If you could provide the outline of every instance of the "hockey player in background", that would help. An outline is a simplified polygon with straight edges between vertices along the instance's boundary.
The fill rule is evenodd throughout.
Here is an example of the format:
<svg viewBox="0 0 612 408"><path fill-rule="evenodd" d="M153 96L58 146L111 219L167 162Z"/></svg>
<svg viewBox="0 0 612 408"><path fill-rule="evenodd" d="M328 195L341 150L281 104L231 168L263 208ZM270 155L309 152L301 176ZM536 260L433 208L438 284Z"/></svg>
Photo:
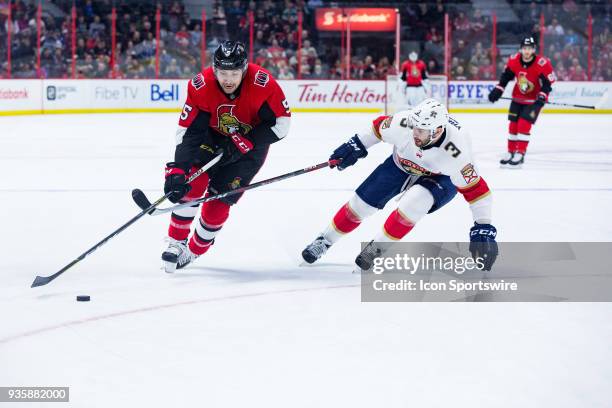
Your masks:
<svg viewBox="0 0 612 408"><path fill-rule="evenodd" d="M303 250L302 255L307 264L315 262L339 239L359 226L363 220L380 210L395 196L403 192L397 208L390 214L380 231L356 258L355 263L363 270L369 269L374 261L384 250L385 243L399 241L413 229L416 223L427 214L435 212L452 200L459 190L470 206L474 223L470 230L470 251L474 259L478 256L484 258L484 269L489 271L497 256L496 230L492 223L492 197L486 182L479 174L472 155L469 136L459 123L449 116L445 107L434 99L427 99L413 109L399 112L392 116L381 116L374 120L371 128L357 134L334 151L330 158L342 160L337 167L340 171L356 163L358 159L366 157L368 153L367 149L381 141L393 145L393 153L368 176L356 190L350 200L337 211L330 225L310 244Z"/></svg>
<svg viewBox="0 0 612 408"><path fill-rule="evenodd" d="M270 145L285 137L289 129L291 113L283 91L268 71L257 65L248 63L244 45L239 42L225 41L214 52L213 65L197 75L189 82L187 96L179 121L174 161L166 164L164 192L171 193L169 199L173 202L185 202L199 198L206 194L217 194L249 184L264 163ZM242 194L236 194L225 198L204 203L194 232L189 241L190 227L198 211L198 206L179 209L172 213L168 232L169 244L162 256L165 271L170 273L185 266L209 250L229 215L230 207L238 201ZM224 152L221 161L191 183L186 183L189 176L215 157L220 149Z"/></svg>
<svg viewBox="0 0 612 408"><path fill-rule="evenodd" d="M409 107L414 107L426 99L429 92L429 83L426 65L422 60L418 59L418 55L415 51L410 52L408 60L403 62L400 69L401 73L401 84L403 93L404 93L406 102Z"/></svg>
<svg viewBox="0 0 612 408"><path fill-rule="evenodd" d="M531 37L525 37L521 43L519 53L515 54L510 57L498 84L489 92L488 99L493 103L500 99L508 82L516 78L512 94L512 100L509 110L509 131L507 152L500 162L503 167L520 168L524 161L530 137L532 127L535 123L543 106L547 101L554 82L556 78L550 61L544 56L536 55L535 40Z"/></svg>

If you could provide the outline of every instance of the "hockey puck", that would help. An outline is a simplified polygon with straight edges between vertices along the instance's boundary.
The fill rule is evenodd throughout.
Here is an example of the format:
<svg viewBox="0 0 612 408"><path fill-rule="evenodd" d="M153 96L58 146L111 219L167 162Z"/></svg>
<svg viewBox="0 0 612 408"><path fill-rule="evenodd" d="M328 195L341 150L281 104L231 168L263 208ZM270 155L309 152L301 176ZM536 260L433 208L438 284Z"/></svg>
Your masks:
<svg viewBox="0 0 612 408"><path fill-rule="evenodd" d="M88 295L78 295L76 298L77 301L83 302L90 301L90 296Z"/></svg>

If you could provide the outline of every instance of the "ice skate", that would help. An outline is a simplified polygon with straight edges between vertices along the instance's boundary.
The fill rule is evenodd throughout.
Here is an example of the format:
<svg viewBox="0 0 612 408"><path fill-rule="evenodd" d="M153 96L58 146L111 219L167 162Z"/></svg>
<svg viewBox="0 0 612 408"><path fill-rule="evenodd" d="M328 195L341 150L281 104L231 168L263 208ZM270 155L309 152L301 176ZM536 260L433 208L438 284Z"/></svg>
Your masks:
<svg viewBox="0 0 612 408"><path fill-rule="evenodd" d="M172 238L168 238L169 243L168 247L164 251L161 256L164 270L167 273L172 273L176 270L179 259L181 255L187 248L187 240L176 240Z"/></svg>
<svg viewBox="0 0 612 408"><path fill-rule="evenodd" d="M327 251L331 247L332 243L322 236L319 236L302 251L302 256L304 260L307 264L312 264L323 256Z"/></svg>
<svg viewBox="0 0 612 408"><path fill-rule="evenodd" d="M379 244L371 240L362 250L355 260L355 264L358 266L355 268L355 272L359 272L359 269L366 271L370 269L373 265L375 259L381 256L383 249Z"/></svg>
<svg viewBox="0 0 612 408"><path fill-rule="evenodd" d="M511 152L506 152L500 162L501 167L506 168L507 168L515 153Z"/></svg>
<svg viewBox="0 0 612 408"><path fill-rule="evenodd" d="M178 261L176 265L176 269L181 269L185 267L199 257L199 255L197 255L192 252L191 251L188 246L185 246L185 248L183 252L179 255Z"/></svg>
<svg viewBox="0 0 612 408"><path fill-rule="evenodd" d="M524 162L524 156L526 156L522 153L514 153L511 159L508 163L507 168L517 169L521 168Z"/></svg>

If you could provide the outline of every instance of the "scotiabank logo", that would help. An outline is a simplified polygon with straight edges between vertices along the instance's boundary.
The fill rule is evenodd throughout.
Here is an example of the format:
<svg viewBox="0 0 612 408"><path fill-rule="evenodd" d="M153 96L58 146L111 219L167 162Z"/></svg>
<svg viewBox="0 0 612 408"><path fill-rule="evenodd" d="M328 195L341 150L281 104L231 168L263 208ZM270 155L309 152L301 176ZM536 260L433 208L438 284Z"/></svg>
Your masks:
<svg viewBox="0 0 612 408"><path fill-rule="evenodd" d="M0 100L14 100L29 99L29 91L25 88L22 89L0 88Z"/></svg>
<svg viewBox="0 0 612 408"><path fill-rule="evenodd" d="M318 8L316 11L316 26L318 30L325 31L337 31L346 30L349 22L351 31L394 31L396 27L396 14L395 9L389 8L348 8L344 9L334 8Z"/></svg>

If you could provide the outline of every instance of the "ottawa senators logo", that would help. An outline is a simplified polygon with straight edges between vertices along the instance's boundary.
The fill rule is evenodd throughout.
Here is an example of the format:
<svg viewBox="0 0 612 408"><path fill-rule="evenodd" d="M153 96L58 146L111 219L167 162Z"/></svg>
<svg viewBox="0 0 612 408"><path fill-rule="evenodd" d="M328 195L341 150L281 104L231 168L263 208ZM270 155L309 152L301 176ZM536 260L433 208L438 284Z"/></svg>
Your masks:
<svg viewBox="0 0 612 408"><path fill-rule="evenodd" d="M420 71L416 65L413 65L411 71L411 76L417 78L415 77L419 77L420 73Z"/></svg>
<svg viewBox="0 0 612 408"><path fill-rule="evenodd" d="M517 81L518 87L521 93L526 94L530 93L534 88L534 84L528 80L525 72L520 72L518 76Z"/></svg>
<svg viewBox="0 0 612 408"><path fill-rule="evenodd" d="M230 190L234 190L240 188L241 184L241 177L235 177L232 182L228 183L228 186Z"/></svg>
<svg viewBox="0 0 612 408"><path fill-rule="evenodd" d="M220 105L217 109L217 113L218 121L217 128L219 132L225 135L230 136L236 134L245 135L251 131L252 127L239 121L237 117L233 114L233 110L236 105Z"/></svg>

